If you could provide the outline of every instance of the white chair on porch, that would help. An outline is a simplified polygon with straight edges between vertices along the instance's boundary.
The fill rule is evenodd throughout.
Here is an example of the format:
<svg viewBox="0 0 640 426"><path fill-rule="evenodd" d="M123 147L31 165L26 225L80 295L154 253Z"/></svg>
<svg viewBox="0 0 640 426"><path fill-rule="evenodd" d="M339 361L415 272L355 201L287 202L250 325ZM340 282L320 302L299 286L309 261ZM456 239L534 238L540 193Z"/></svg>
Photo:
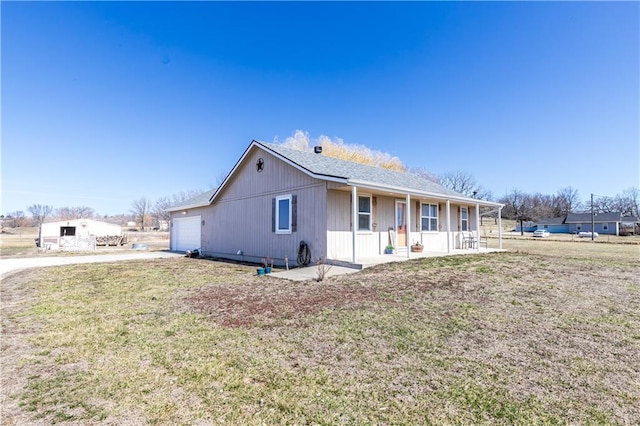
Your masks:
<svg viewBox="0 0 640 426"><path fill-rule="evenodd" d="M477 240L473 232L469 232L463 231L461 233L462 242L461 240L461 248L464 249L474 249L477 243Z"/></svg>

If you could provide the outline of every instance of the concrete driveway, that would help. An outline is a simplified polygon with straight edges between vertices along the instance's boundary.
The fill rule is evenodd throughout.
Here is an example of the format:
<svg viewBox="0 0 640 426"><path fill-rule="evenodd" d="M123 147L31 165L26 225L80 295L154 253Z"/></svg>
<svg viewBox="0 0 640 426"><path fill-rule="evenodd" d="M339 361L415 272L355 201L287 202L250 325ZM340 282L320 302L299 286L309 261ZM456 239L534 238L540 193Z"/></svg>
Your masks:
<svg viewBox="0 0 640 426"><path fill-rule="evenodd" d="M4 277L19 270L34 268L74 264L95 263L114 262L128 260L154 259L184 256L183 254L159 251L155 252L142 252L115 254L85 255L81 256L57 257L40 257L7 259L0 259L0 277Z"/></svg>

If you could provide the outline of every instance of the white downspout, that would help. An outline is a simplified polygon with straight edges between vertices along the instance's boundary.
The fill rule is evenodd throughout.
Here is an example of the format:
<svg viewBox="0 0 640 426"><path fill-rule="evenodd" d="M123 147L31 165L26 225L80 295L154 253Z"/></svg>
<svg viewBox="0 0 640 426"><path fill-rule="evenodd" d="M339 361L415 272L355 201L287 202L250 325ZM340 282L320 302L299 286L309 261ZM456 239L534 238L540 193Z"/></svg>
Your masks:
<svg viewBox="0 0 640 426"><path fill-rule="evenodd" d="M477 241L476 245L476 249L479 253L480 249L480 223L479 204L476 204L475 208L476 212L476 241Z"/></svg>
<svg viewBox="0 0 640 426"><path fill-rule="evenodd" d="M410 235L411 231L410 220L410 210L411 212L410 203L410 196L407 192L406 199L406 213L405 211L406 219L406 228L407 236L406 240L407 250L407 258L410 258Z"/></svg>
<svg viewBox="0 0 640 426"><path fill-rule="evenodd" d="M498 210L498 229L499 245L499 249L502 250L502 232L501 217L501 213L502 207L499 207Z"/></svg>
<svg viewBox="0 0 640 426"><path fill-rule="evenodd" d="M352 263L356 264L356 236L357 218L358 220L357 212L358 207L357 203L358 203L356 186L354 185L352 188Z"/></svg>
<svg viewBox="0 0 640 426"><path fill-rule="evenodd" d="M450 229L451 225L450 216L450 200L446 200L446 221L447 241L447 253L451 253L451 238Z"/></svg>

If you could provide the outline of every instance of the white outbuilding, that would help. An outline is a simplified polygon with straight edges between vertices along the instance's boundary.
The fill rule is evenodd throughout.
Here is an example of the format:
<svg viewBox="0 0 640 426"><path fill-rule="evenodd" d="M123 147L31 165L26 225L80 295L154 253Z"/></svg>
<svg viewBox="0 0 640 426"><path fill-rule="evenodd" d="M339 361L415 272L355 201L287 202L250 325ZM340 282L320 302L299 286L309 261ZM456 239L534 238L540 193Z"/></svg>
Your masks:
<svg viewBox="0 0 640 426"><path fill-rule="evenodd" d="M62 249L79 250L94 249L98 240L102 239L104 241L108 236L112 240L116 237L122 236L122 229L120 225L113 224L89 219L71 219L71 220L43 223L40 228L39 239L39 247L46 249Z"/></svg>

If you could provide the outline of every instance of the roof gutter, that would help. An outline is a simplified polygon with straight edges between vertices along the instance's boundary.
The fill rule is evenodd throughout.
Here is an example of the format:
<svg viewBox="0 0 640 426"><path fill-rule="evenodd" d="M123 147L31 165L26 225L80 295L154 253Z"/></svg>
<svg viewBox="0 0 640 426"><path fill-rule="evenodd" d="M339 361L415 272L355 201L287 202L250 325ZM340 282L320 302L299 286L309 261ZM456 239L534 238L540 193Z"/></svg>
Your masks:
<svg viewBox="0 0 640 426"><path fill-rule="evenodd" d="M187 205L176 206L166 209L166 211L170 212L174 212L191 209L196 208L205 207L211 204L209 203L211 202L202 202L204 203L200 203Z"/></svg>
<svg viewBox="0 0 640 426"><path fill-rule="evenodd" d="M439 199L455 201L467 202L471 204L477 204L485 206L501 207L505 206L503 204L487 201L467 197L461 196L463 197L452 195L422 191L400 187L386 186L364 181L354 180L349 179L347 183L348 185L393 192L400 192L406 194L421 196L425 196Z"/></svg>
<svg viewBox="0 0 640 426"><path fill-rule="evenodd" d="M247 156L249 152L254 146L274 156L295 168L312 177L322 180L337 182L347 184L347 179L339 177L317 174L305 168L266 146L259 142L260 141L253 140L244 152L240 159L236 163L225 179L222 183L210 198L208 205L214 202L218 195L226 185L230 178L236 171Z"/></svg>

